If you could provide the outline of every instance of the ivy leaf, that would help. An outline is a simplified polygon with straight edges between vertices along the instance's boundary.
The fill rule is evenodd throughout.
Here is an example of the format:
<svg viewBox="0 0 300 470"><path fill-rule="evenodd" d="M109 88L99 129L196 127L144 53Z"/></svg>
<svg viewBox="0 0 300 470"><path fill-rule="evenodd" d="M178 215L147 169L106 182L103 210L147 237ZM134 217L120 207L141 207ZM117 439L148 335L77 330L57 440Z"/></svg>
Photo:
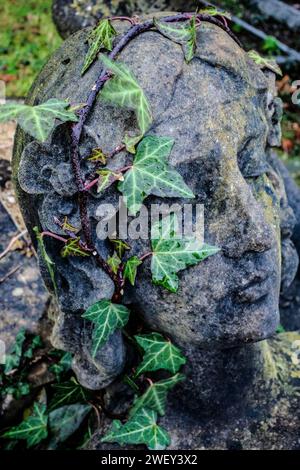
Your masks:
<svg viewBox="0 0 300 470"><path fill-rule="evenodd" d="M184 55L187 62L191 61L194 55L196 48L196 21L195 16L187 23L171 23L158 20L154 18L154 23L158 31L166 37L171 40L181 45L183 49Z"/></svg>
<svg viewBox="0 0 300 470"><path fill-rule="evenodd" d="M281 76L283 75L281 69L275 60L270 59L262 57L259 53L254 50L252 50L248 52L249 57L262 69L266 68Z"/></svg>
<svg viewBox="0 0 300 470"><path fill-rule="evenodd" d="M56 294L57 289L57 285L56 284L54 268L55 264L51 259L48 254L46 250L43 238L37 227L34 227L33 230L35 232L41 256L44 261L48 271L52 284L53 288Z"/></svg>
<svg viewBox="0 0 300 470"><path fill-rule="evenodd" d="M118 184L118 188L123 194L127 206L131 215L136 215L144 199L150 194L167 197L178 197L193 198L194 196L192 192L186 184L180 174L174 169L169 166L167 159L170 153L174 143L173 139L166 137L146 136L139 144L137 150L131 169L126 172L124 177L124 181Z"/></svg>
<svg viewBox="0 0 300 470"><path fill-rule="evenodd" d="M106 49L110 51L112 50L113 40L117 34L116 30L114 28L111 23L108 19L102 19L99 23L91 32L88 37L89 50L86 56L85 61L81 73L82 76L88 69L95 60L97 56L101 49Z"/></svg>
<svg viewBox="0 0 300 470"><path fill-rule="evenodd" d="M89 161L93 161L103 163L101 164L105 165L107 161L107 155L105 155L101 148L96 148L92 150L92 154L86 159Z"/></svg>
<svg viewBox="0 0 300 470"><path fill-rule="evenodd" d="M118 419L113 421L111 430L102 438L101 442L115 442L121 445L130 444L145 444L150 450L164 450L170 443L170 439L168 433L162 428L157 425L157 414L152 410L146 408L142 408L126 423L123 426Z"/></svg>
<svg viewBox="0 0 300 470"><path fill-rule="evenodd" d="M167 397L168 392L177 384L185 379L184 375L179 373L171 377L151 384L146 391L142 396L136 398L130 411L130 416L134 416L141 408L147 408L156 411L159 415L163 416L165 413L165 409Z"/></svg>
<svg viewBox="0 0 300 470"><path fill-rule="evenodd" d="M61 251L61 255L62 257L73 256L84 256L82 257L90 256L91 253L83 249L80 243L80 237L75 237L77 238L69 238Z"/></svg>
<svg viewBox="0 0 300 470"><path fill-rule="evenodd" d="M50 412L49 417L49 430L52 438L48 447L48 449L55 449L58 443L64 442L67 439L78 429L83 421L91 410L91 405L83 404L74 404L70 405L67 405L56 409Z"/></svg>
<svg viewBox="0 0 300 470"><path fill-rule="evenodd" d="M115 239L110 239L110 241L114 246L119 258L122 258L125 252L126 251L130 250L130 246L128 244L121 240Z"/></svg>
<svg viewBox="0 0 300 470"><path fill-rule="evenodd" d="M53 397L49 406L49 410L52 410L62 406L71 404L75 403L86 402L86 395L84 390L73 376L69 381L58 384L52 385L55 392Z"/></svg>
<svg viewBox="0 0 300 470"><path fill-rule="evenodd" d="M143 137L143 135L131 136L127 134L126 134L123 140L124 145L125 143L126 150L130 153L135 154L136 152L136 145L140 142Z"/></svg>
<svg viewBox="0 0 300 470"><path fill-rule="evenodd" d="M92 338L92 356L95 357L99 348L103 346L111 334L116 330L121 328L127 324L130 311L124 306L120 304L115 304L110 301L104 299L94 304L86 310L82 317L93 322L95 325Z"/></svg>
<svg viewBox="0 0 300 470"><path fill-rule="evenodd" d="M62 226L62 230L71 232L76 233L80 231L80 229L75 227L68 222L68 220L67 216L65 216L64 221Z"/></svg>
<svg viewBox="0 0 300 470"><path fill-rule="evenodd" d="M28 448L36 445L48 436L47 424L48 418L46 414L46 406L34 402L33 414L30 416L19 425L15 427L12 427L9 431L5 433L2 437L12 439L26 439Z"/></svg>
<svg viewBox="0 0 300 470"><path fill-rule="evenodd" d="M101 192L110 186L116 181L123 181L124 179L123 174L114 172L111 170L107 169L103 169L101 170L97 170L96 172L99 176L97 191L99 193Z"/></svg>
<svg viewBox="0 0 300 470"><path fill-rule="evenodd" d="M220 251L219 248L205 244L200 243L198 240L189 238L183 239L177 238L175 227L178 223L176 215L174 213L169 216L164 218L152 227L151 235L152 249L152 256L151 265L152 279L155 284L161 285L171 292L177 292L179 285L178 272L196 264L213 255Z"/></svg>
<svg viewBox="0 0 300 470"><path fill-rule="evenodd" d="M49 367L49 371L54 373L56 376L56 380L60 382L60 377L64 372L68 372L71 368L72 360L72 354L67 352L63 354L59 362Z"/></svg>
<svg viewBox="0 0 300 470"><path fill-rule="evenodd" d="M115 251L112 257L108 257L107 262L111 269L114 274L117 274L118 270L119 267L121 263L121 260Z"/></svg>
<svg viewBox="0 0 300 470"><path fill-rule="evenodd" d="M199 14L203 14L211 16L220 16L228 19L229 20L233 19L232 18L232 16L229 12L220 10L215 7L207 7L209 8L205 8L198 11Z"/></svg>
<svg viewBox="0 0 300 470"><path fill-rule="evenodd" d="M114 77L107 81L101 93L101 97L105 100L117 105L133 110L136 114L137 120L141 133L144 134L149 128L152 121L152 117L149 104L144 92L129 69L124 64L112 61L109 58L102 54L101 59L105 67L113 73Z"/></svg>
<svg viewBox="0 0 300 470"><path fill-rule="evenodd" d="M8 374L19 366L22 356L22 350L25 339L25 329L23 328L22 327L16 336L15 342L11 349L9 354L6 355L6 359L5 363L4 372L6 375Z"/></svg>
<svg viewBox="0 0 300 470"><path fill-rule="evenodd" d="M134 286L137 273L137 267L142 264L142 262L137 256L133 256L126 261L124 272L124 279L128 279L132 286Z"/></svg>
<svg viewBox="0 0 300 470"><path fill-rule="evenodd" d="M15 120L22 128L22 129L33 137L42 142L46 141L55 125L55 120L58 119L63 122L73 121L74 122L78 121L78 118L73 111L66 109L70 106L66 101L53 98L44 103L37 106L32 106L16 103L8 103L0 106L0 122Z"/></svg>
<svg viewBox="0 0 300 470"><path fill-rule="evenodd" d="M42 346L42 341L40 336L38 335L36 335L32 340L30 345L24 354L24 357L31 359L33 357L33 353L35 349Z"/></svg>
<svg viewBox="0 0 300 470"><path fill-rule="evenodd" d="M163 369L167 370L174 374L177 373L180 368L186 361L179 348L173 345L170 340L165 340L163 336L157 333L152 333L148 334L134 336L137 342L145 352L142 363L137 368L135 375L136 377L145 372Z"/></svg>

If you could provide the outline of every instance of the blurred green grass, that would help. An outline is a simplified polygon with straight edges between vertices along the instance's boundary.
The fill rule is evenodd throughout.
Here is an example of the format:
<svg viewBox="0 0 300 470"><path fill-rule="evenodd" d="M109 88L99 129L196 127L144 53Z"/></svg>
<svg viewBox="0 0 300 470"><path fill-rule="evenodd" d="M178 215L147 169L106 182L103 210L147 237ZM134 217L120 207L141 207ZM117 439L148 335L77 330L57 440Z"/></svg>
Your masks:
<svg viewBox="0 0 300 470"><path fill-rule="evenodd" d="M61 40L52 21L51 14L51 0L0 0L0 80L6 81L6 93L7 97L24 97L27 93L34 79L39 72L49 56L60 45Z"/></svg>

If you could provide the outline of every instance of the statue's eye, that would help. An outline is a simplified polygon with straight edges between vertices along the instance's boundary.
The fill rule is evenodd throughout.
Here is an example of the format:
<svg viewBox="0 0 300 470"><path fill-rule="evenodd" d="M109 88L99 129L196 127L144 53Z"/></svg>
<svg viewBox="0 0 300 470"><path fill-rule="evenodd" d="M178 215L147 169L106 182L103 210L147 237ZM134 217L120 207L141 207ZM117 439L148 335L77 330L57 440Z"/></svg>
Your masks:
<svg viewBox="0 0 300 470"><path fill-rule="evenodd" d="M246 139L242 145L238 153L238 165L241 172L244 178L249 178L253 179L259 177L267 172L269 167L266 159L265 148L265 144L264 139L255 136L251 136Z"/></svg>

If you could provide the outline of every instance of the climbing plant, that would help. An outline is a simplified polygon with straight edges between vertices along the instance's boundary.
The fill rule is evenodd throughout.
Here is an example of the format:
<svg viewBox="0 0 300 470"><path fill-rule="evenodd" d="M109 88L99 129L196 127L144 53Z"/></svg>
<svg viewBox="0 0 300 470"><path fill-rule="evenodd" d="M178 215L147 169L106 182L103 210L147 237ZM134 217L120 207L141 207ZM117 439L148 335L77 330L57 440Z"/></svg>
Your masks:
<svg viewBox="0 0 300 470"><path fill-rule="evenodd" d="M81 317L93 325L91 354L94 358L113 332L126 326L132 313L122 302L126 281L134 287L138 270L147 258L151 258L152 282L175 294L179 287L179 272L202 261L218 252L218 248L202 243L195 239L177 237L178 222L175 214L170 215L153 226L151 230L151 245L148 252L139 257L134 254L128 258L129 245L120 240L111 240L113 252L106 260L94 247L87 207L89 194L94 185L101 194L114 183L123 196L130 214L136 215L145 199L152 194L163 197L194 198L194 194L182 177L169 163L168 158L175 143L172 138L150 134L153 119L150 104L145 93L130 69L117 59L121 51L137 36L147 31L153 30L181 46L187 64L192 61L197 47L197 29L203 20L221 27L237 42L222 13L216 10L197 13L182 13L142 22L128 18L122 18L130 23L130 28L119 37L112 23L115 18L101 20L88 36L88 48L81 72L83 76L100 56L101 71L83 106L78 109L71 108L67 102L53 99L37 106L7 104L0 107L0 121L6 119L16 119L26 132L36 139L43 141L47 139L57 120L74 122L71 126L71 161L77 188L81 226L80 230L65 221L56 220L57 225L64 231L65 237L35 228L41 255L44 259L55 291L55 265L47 253L43 241L46 236L54 237L62 244L61 257L79 256L92 258L112 279L115 288L112 298L100 300L86 310ZM142 360L128 381L137 393L125 425L116 419L102 442L117 442L121 444L145 444L151 449L164 449L171 442L168 433L157 424L157 418L165 413L167 393L185 377L179 372L186 360L179 348L172 344L171 340L156 332L135 335L131 340L139 350ZM98 97L102 101L134 111L139 131L124 135L122 141L108 156L100 148L93 149L88 161L95 163L94 175L86 182L83 177L79 145L84 125ZM35 407L33 414L22 426L9 432L16 437L27 434L28 444L32 444L30 428L36 425L40 431L39 437L45 438L49 424L55 426L55 421L44 409ZM127 151L132 157L131 165L112 171L106 165L110 158L118 155L122 151ZM156 382L146 378L146 374L158 370L168 372L172 376ZM149 385L142 394L136 381L148 379ZM56 401L64 403L62 390L58 390ZM68 384L71 394L81 392L72 384ZM83 408L82 415L89 410Z"/></svg>

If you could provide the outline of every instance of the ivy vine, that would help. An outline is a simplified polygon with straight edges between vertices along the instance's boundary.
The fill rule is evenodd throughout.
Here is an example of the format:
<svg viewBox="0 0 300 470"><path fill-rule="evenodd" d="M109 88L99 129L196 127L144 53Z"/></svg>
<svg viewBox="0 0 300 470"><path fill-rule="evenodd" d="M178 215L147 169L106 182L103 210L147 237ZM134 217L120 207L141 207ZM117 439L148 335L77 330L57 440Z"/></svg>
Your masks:
<svg viewBox="0 0 300 470"><path fill-rule="evenodd" d="M131 248L122 240L111 240L114 249L112 255L104 259L93 244L87 208L89 193L92 187L97 185L97 192L103 192L115 182L123 196L130 214L136 215L146 197L152 194L168 197L194 198L193 193L177 171L169 165L168 158L175 142L168 137L148 135L152 120L151 108L146 96L135 77L125 64L116 61L121 51L138 35L153 30L181 45L187 64L192 60L196 49L197 27L204 21L217 25L225 31L239 44L238 40L227 26L226 14L213 9L197 13L182 13L142 22L129 18L121 18L130 23L129 29L119 37L112 23L117 18L103 19L88 35L88 49L81 72L83 76L104 49L109 55L101 54L102 70L87 98L85 105L74 109L65 101L52 99L38 106L7 104L0 107L0 120L16 119L24 131L42 142L48 138L56 120L74 122L71 126L71 161L78 192L78 201L81 224L80 231L65 221L55 220L57 224L65 233L66 238L50 232L41 232L35 228L41 255L44 259L56 293L54 262L47 254L43 240L45 236L53 237L62 243L61 256L80 256L94 258L100 268L104 270L114 282L115 290L111 299L103 299L88 308L81 317L93 324L92 343L93 358L115 330L124 328L130 318L130 310L121 303L126 281L134 286L138 268L150 256L153 283L162 286L171 292L177 292L179 285L178 272L199 263L208 257L217 253L219 249L192 239L177 239L177 215L172 214L151 227L151 250L140 257L132 256L125 260L125 255ZM128 381L135 390L140 390L135 382L137 378L144 377L146 373L162 369L171 373L170 377L153 383L149 378L149 386L143 394L138 394L129 413L128 421L124 424L115 419L111 429L102 441L122 444L145 444L151 449L164 449L171 443L168 433L157 424L157 418L165 413L167 392L185 378L179 371L186 361L181 351L168 339L156 332L134 336L133 342L142 350L142 361ZM132 109L135 113L139 131L138 135L126 134L119 146L107 155L99 148L93 150L88 160L95 163L94 173L86 182L82 174L79 147L85 122L91 111L99 94L101 99L119 107ZM133 155L131 165L112 171L105 167L108 161L124 150ZM25 434L29 424L39 426L44 437L47 419L44 409L36 409L30 421L17 431Z"/></svg>

